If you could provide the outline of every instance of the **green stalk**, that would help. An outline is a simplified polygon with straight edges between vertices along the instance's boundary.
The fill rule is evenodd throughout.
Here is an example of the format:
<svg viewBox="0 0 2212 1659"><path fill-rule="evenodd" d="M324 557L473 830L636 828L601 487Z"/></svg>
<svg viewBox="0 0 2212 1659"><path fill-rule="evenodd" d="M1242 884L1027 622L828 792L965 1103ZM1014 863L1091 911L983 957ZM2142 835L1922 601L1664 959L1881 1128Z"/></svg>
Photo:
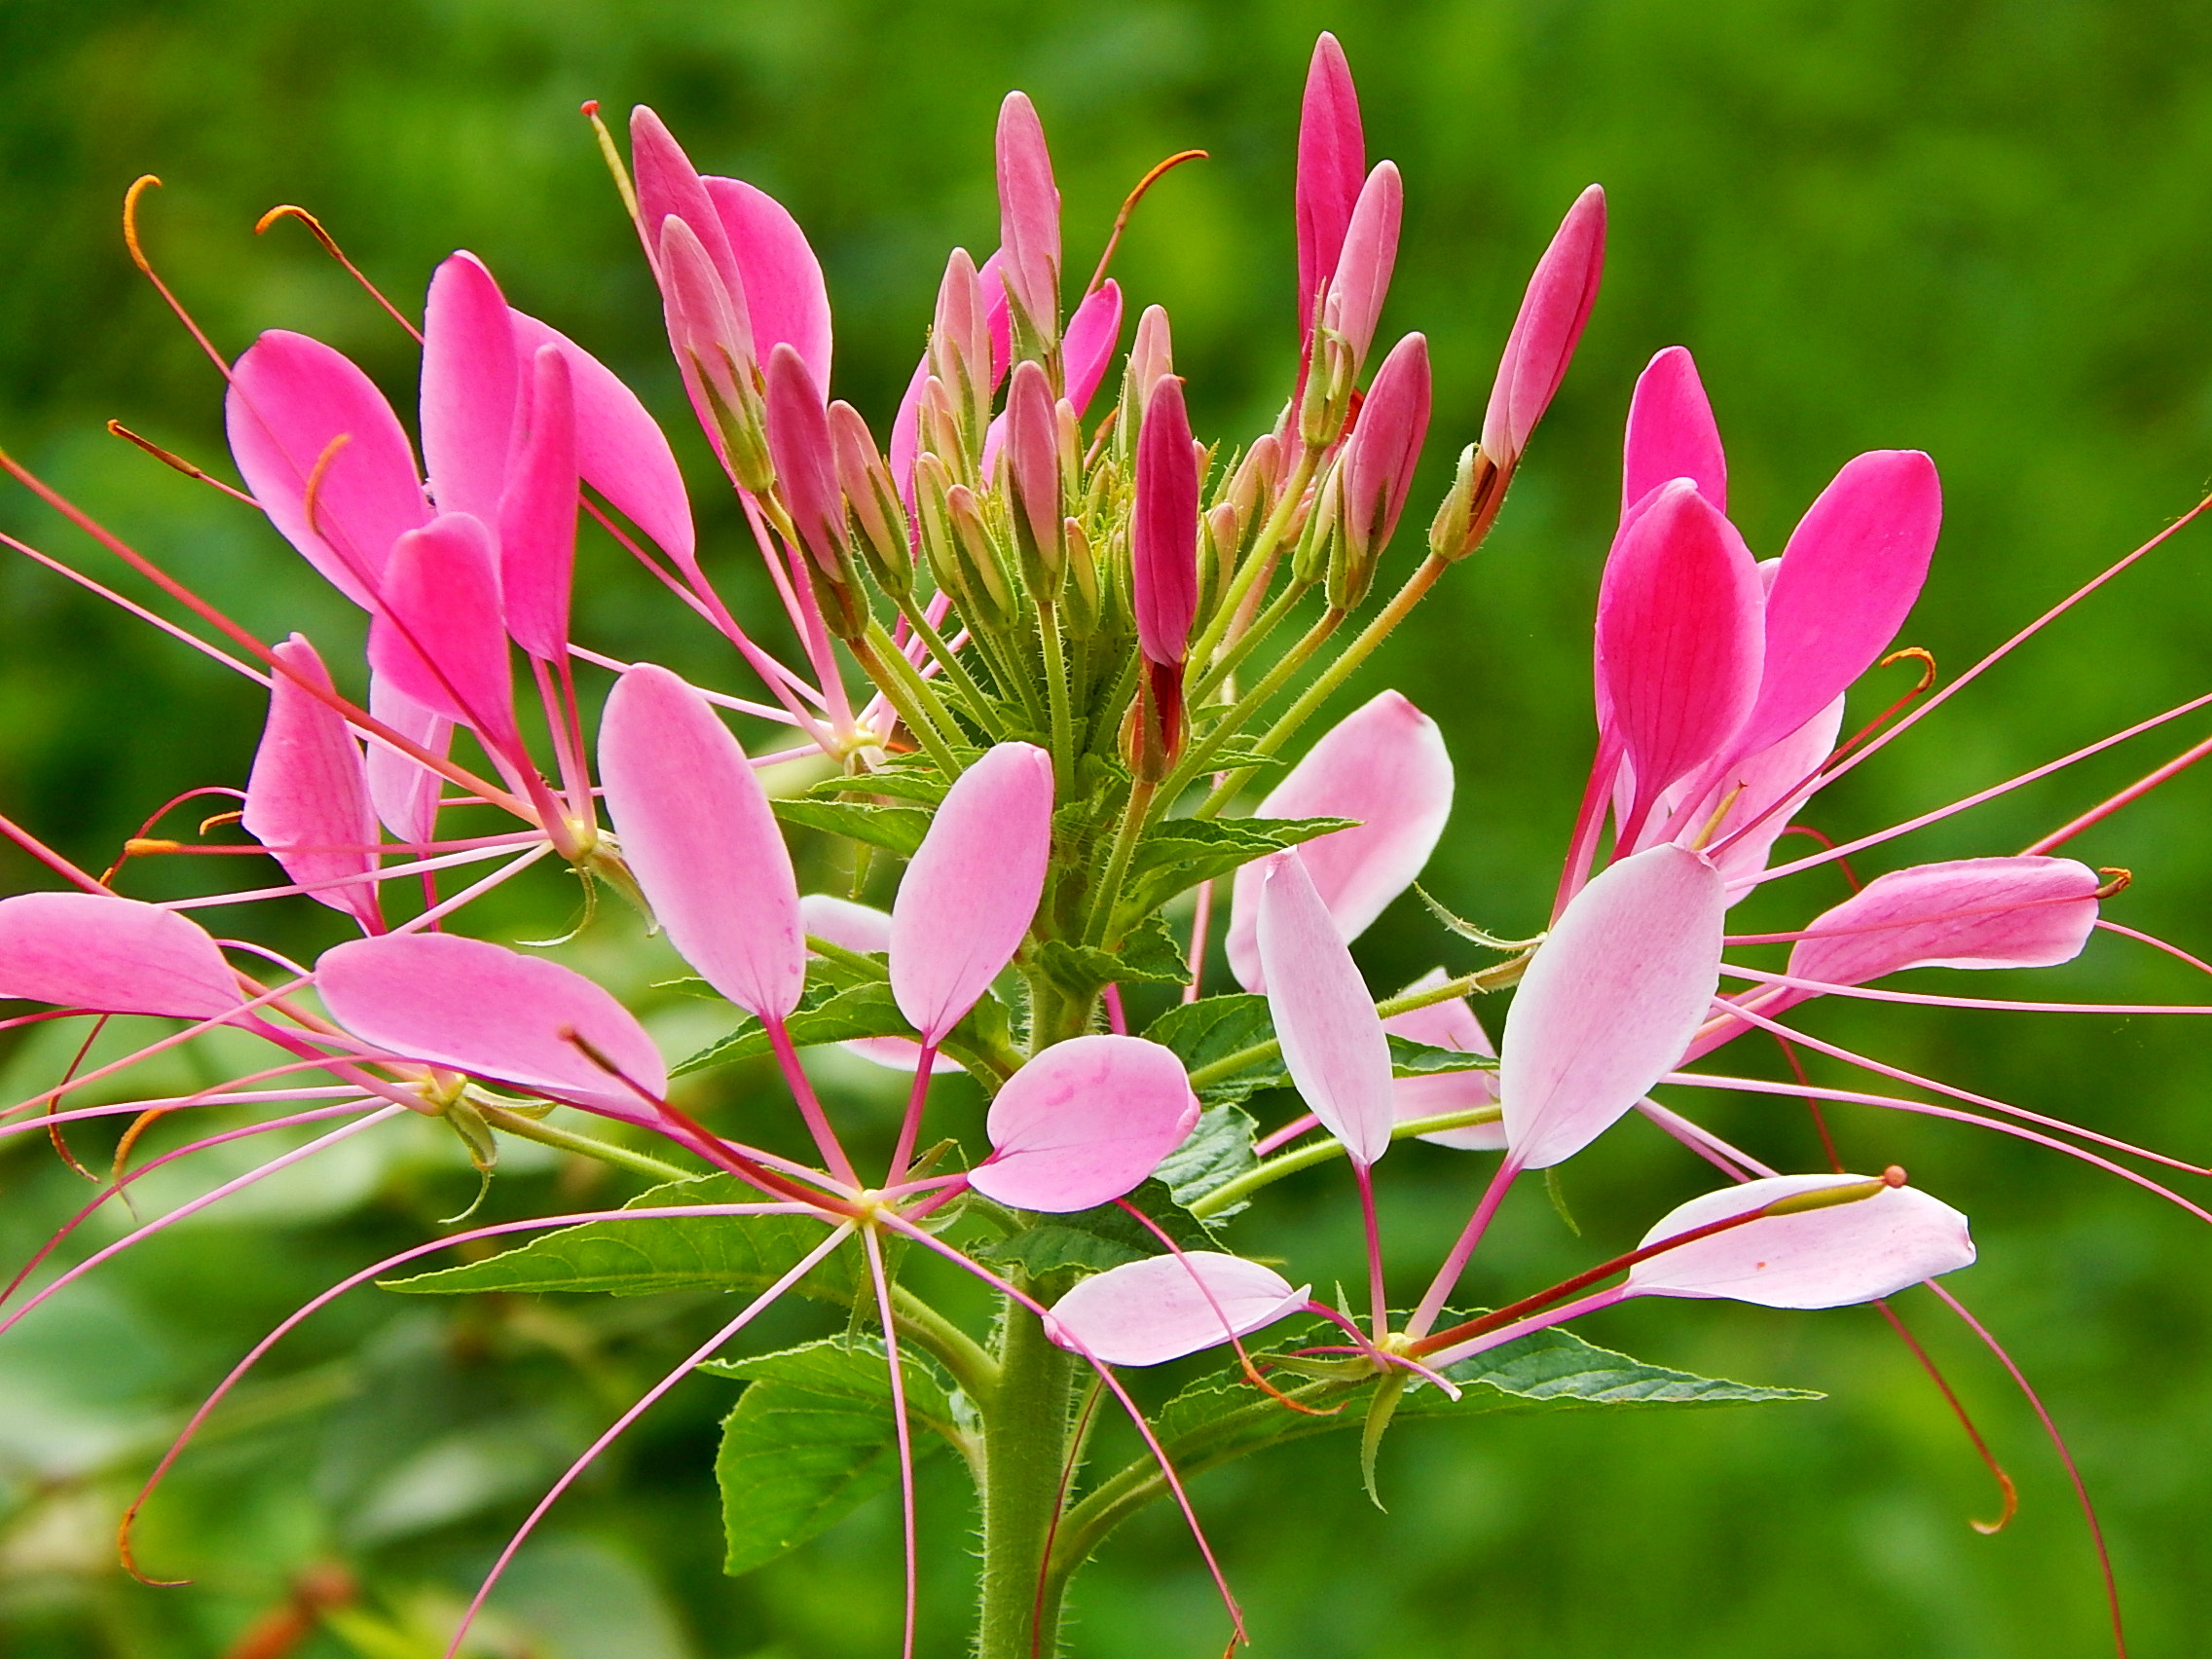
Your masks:
<svg viewBox="0 0 2212 1659"><path fill-rule="evenodd" d="M1289 1175L1343 1156L1346 1150L1342 1142L1331 1137L1272 1158L1193 1202L1189 1207L1192 1214L1202 1218L1215 1215L1249 1197L1252 1193ZM1392 1140L1498 1121L1502 1115L1499 1106L1491 1105L1398 1122L1392 1128Z"/></svg>
<svg viewBox="0 0 2212 1659"><path fill-rule="evenodd" d="M936 723L930 719L924 702L935 703L935 695L877 622L871 618L866 638L850 643L863 667L890 701L914 737L949 779L957 778L963 770Z"/></svg>
<svg viewBox="0 0 2212 1659"><path fill-rule="evenodd" d="M1044 660L1055 788L1058 798L1067 799L1071 792L1075 759L1070 694L1056 605L1049 600L1039 606L1040 642Z"/></svg>
<svg viewBox="0 0 2212 1659"><path fill-rule="evenodd" d="M469 1102L492 1125L514 1136L585 1157L663 1182L687 1181L700 1178L703 1172L679 1166L639 1152L560 1127L512 1111L471 1092Z"/></svg>
<svg viewBox="0 0 2212 1659"><path fill-rule="evenodd" d="M1430 554L1386 606L1261 739L1256 747L1262 755L1273 755L1398 625L1453 563ZM1246 767L1227 776L1196 810L1195 817L1212 817L1233 799L1256 768Z"/></svg>
<svg viewBox="0 0 2212 1659"><path fill-rule="evenodd" d="M895 602L911 628L922 641L976 723L994 740L1004 736L1003 726L995 719L986 697L960 659L928 617L927 605L912 590Z"/></svg>
<svg viewBox="0 0 2212 1659"><path fill-rule="evenodd" d="M1103 944L1135 846L1141 834L1155 792L1155 785L1140 779L1131 783L1129 798L1088 919L1085 932L1086 942Z"/></svg>
<svg viewBox="0 0 2212 1659"><path fill-rule="evenodd" d="M1046 1541L1057 1513L1061 1467L1066 1454L1076 1359L1050 1341L1038 1316L1010 1302L1005 1310L999 1345L999 1379L995 1397L983 1413L985 1473L980 1487L982 1565L976 1659L1050 1659L1058 1652L1057 1630L1038 1630L1036 1620L1039 1585L1046 1567Z"/></svg>
<svg viewBox="0 0 2212 1659"><path fill-rule="evenodd" d="M1281 540L1304 498L1319 458L1320 451L1306 447L1279 496L1274 508L1247 553L1230 589L1225 593L1208 626L1189 652L1189 661L1207 664L1227 634L1243 600L1263 571L1272 569L1271 558Z"/></svg>
<svg viewBox="0 0 2212 1659"><path fill-rule="evenodd" d="M1170 803L1205 769L1213 755L1296 674L1305 663L1341 626L1348 613L1332 608L1271 668L1268 673L1212 726L1205 737L1190 746L1159 793L1162 804ZM1234 777L1249 776L1249 767Z"/></svg>
<svg viewBox="0 0 2212 1659"><path fill-rule="evenodd" d="M1264 609L1250 627L1229 645L1202 675L1190 693L1190 701L1194 706L1203 701L1227 679L1257 645L1263 641L1310 588L1310 583L1300 584L1294 581Z"/></svg>

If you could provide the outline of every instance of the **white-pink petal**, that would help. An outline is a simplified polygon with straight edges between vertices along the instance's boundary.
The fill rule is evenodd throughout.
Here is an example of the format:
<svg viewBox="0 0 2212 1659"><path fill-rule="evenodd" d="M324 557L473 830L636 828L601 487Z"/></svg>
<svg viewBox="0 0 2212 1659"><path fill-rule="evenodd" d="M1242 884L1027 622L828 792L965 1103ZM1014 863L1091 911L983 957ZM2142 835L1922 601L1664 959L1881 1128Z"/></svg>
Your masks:
<svg viewBox="0 0 2212 1659"><path fill-rule="evenodd" d="M985 1196L1016 1208L1064 1213L1088 1209L1124 1196L1142 1182L1196 1125L1199 1109L1180 1057L1164 1046L1137 1037L1097 1034L1077 1037L1047 1049L1013 1074L992 1101L985 1128L995 1151L971 1174L971 1184Z"/></svg>
<svg viewBox="0 0 2212 1659"><path fill-rule="evenodd" d="M1257 947L1268 987L1267 996L1285 1065L1306 1103L1359 1165L1371 1165L1388 1151L1396 1120L1387 1039L1363 978L1295 850L1274 854L1264 861L1258 910Z"/></svg>
<svg viewBox="0 0 2212 1659"><path fill-rule="evenodd" d="M1257 1331L1304 1308L1311 1287L1294 1287L1270 1268L1223 1253L1202 1251L1154 1257L1117 1267L1077 1283L1051 1309L1046 1328L1054 1342L1105 1364L1143 1366L1161 1364Z"/></svg>

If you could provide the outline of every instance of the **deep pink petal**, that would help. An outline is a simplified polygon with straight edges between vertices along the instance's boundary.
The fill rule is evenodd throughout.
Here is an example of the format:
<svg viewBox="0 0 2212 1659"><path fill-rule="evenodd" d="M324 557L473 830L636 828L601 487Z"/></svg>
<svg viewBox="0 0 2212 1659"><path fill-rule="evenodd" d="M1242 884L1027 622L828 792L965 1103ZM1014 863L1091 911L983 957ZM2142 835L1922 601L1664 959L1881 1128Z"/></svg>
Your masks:
<svg viewBox="0 0 2212 1659"><path fill-rule="evenodd" d="M1052 1306L1046 1328L1053 1341L1108 1364L1146 1366L1164 1363L1264 1328L1305 1307L1310 1287L1293 1287L1271 1268L1219 1252L1193 1251L1131 1262L1080 1281Z"/></svg>
<svg viewBox="0 0 2212 1659"><path fill-rule="evenodd" d="M420 844L432 840L438 798L444 783L440 775L380 743L372 742L367 745L366 766L369 791L378 817L399 841ZM453 722L407 697L384 675L371 673L369 713L378 720L441 756L449 752Z"/></svg>
<svg viewBox="0 0 2212 1659"><path fill-rule="evenodd" d="M113 1013L206 1019L232 1013L244 1000L237 978L210 936L184 916L150 903L88 893L43 891L0 899L0 996Z"/></svg>
<svg viewBox="0 0 2212 1659"><path fill-rule="evenodd" d="M530 394L526 404L528 425L500 502L498 526L500 584L506 622L514 641L528 652L550 663L563 660L567 651L577 514L578 448L572 383L567 359L556 346L540 347L531 360Z"/></svg>
<svg viewBox="0 0 2212 1659"><path fill-rule="evenodd" d="M603 363L556 329L519 311L512 313L518 350L527 357L547 344L559 347L569 366L575 415L577 462L583 478L670 556L688 566L695 553L694 528L683 482L667 437L636 394Z"/></svg>
<svg viewBox="0 0 2212 1659"><path fill-rule="evenodd" d="M790 212L764 192L742 180L707 175L701 182L719 216L738 271L749 328L756 351L764 360L777 344L789 344L800 354L818 387L829 387L831 379L832 334L830 311L823 272L810 243Z"/></svg>
<svg viewBox="0 0 2212 1659"><path fill-rule="evenodd" d="M623 674L608 699L602 723L599 754L606 797L625 860L678 951L723 996L765 1020L789 1017L804 989L805 956L797 892L790 856L761 786L735 738L698 692L662 667L641 663Z"/></svg>
<svg viewBox="0 0 2212 1659"><path fill-rule="evenodd" d="M1754 561L1728 521L1685 478L1667 485L1619 534L1606 566L1600 596L1596 645L1609 717L1634 771L1638 819L1670 784L1712 760L1735 739L1757 695L1763 647L1761 585Z"/></svg>
<svg viewBox="0 0 2212 1659"><path fill-rule="evenodd" d="M1725 896L1722 879L1703 857L1668 843L1608 866L1571 900L1525 974L1506 1022L1497 1076L1508 1145L1519 1166L1538 1169L1560 1162L1587 1145L1629 1109L1675 1064L1708 1010L1717 983Z"/></svg>
<svg viewBox="0 0 2212 1659"><path fill-rule="evenodd" d="M1079 417L1085 414L1111 362L1117 348L1123 315L1123 294L1117 282L1109 277L1099 289L1085 297L1070 318L1063 344L1067 399Z"/></svg>
<svg viewBox="0 0 2212 1659"><path fill-rule="evenodd" d="M1703 1299L1724 1298L1781 1309L1825 1309L1872 1301L1973 1263L1976 1254L1965 1215L1914 1187L1887 1188L1874 1197L1754 1221L1657 1255L1630 1270L1627 1292ZM1706 1194L1673 1210L1644 1236L1640 1248L1803 1192L1867 1182L1868 1178L1851 1173L1767 1177Z"/></svg>
<svg viewBox="0 0 2212 1659"><path fill-rule="evenodd" d="M1419 875L1437 843L1452 806L1454 768L1437 724L1396 691L1383 691L1326 732L1254 810L1261 818L1341 817L1359 824L1300 845L1303 866L1345 940L1357 939ZM1226 948L1234 975L1250 991L1266 988L1255 939L1262 866L1247 865L1235 875Z"/></svg>
<svg viewBox="0 0 2212 1659"><path fill-rule="evenodd" d="M648 1094L659 1098L666 1090L665 1065L649 1035L610 993L568 968L492 943L452 934L413 934L350 941L322 954L315 967L317 987L332 1017L352 1034L397 1057L447 1067L630 1121L655 1125L659 1115L643 1097L591 1060L567 1033L580 1037Z"/></svg>
<svg viewBox="0 0 2212 1659"><path fill-rule="evenodd" d="M1882 655L1908 614L1922 587L1941 524L1940 488L1934 462L1919 451L1876 451L1859 456L1846 464L1802 518L1786 548L1766 603L1764 670L1758 700L1737 740L1744 749L1762 748L1793 730L1840 694Z"/></svg>
<svg viewBox="0 0 2212 1659"><path fill-rule="evenodd" d="M1392 1087L1396 1118L1399 1123L1492 1105L1498 1099L1495 1071L1472 1070L1394 1080ZM1433 1047L1491 1056L1496 1052L1467 998L1459 997L1391 1016L1383 1021L1385 1032ZM1421 1140L1460 1150L1498 1150L1506 1144L1501 1120L1422 1134ZM1430 989L1445 982L1447 976L1439 967L1405 988L1408 993Z"/></svg>
<svg viewBox="0 0 2212 1659"><path fill-rule="evenodd" d="M225 406L230 450L248 487L279 532L338 589L366 609L393 541L430 519L411 443L388 403L366 375L340 352L303 335L278 330L266 333L234 364ZM315 486L313 524L310 526L306 497L311 480Z"/></svg>
<svg viewBox="0 0 2212 1659"><path fill-rule="evenodd" d="M648 249L658 253L664 221L672 216L684 222L704 247L725 289L735 291L742 286L728 234L700 174L655 112L645 105L634 106L631 118L632 163L641 222Z"/></svg>
<svg viewBox="0 0 2212 1659"><path fill-rule="evenodd" d="M1718 511L1726 512L1726 459L1713 411L1688 350L1669 346L1654 356L1637 382L1625 433L1622 510L1625 515L1656 488L1679 476L1691 479L1702 496Z"/></svg>
<svg viewBox="0 0 2212 1659"><path fill-rule="evenodd" d="M1393 162L1378 163L1359 192L1328 290L1324 320L1348 340L1355 370L1366 358L1391 280L1403 210L1403 181Z"/></svg>
<svg viewBox="0 0 2212 1659"><path fill-rule="evenodd" d="M1271 1011L1286 1067L1307 1104L1359 1164L1370 1165L1388 1151L1394 1120L1390 1056L1381 1018L1336 925L1295 850L1270 856L1262 863L1256 940Z"/></svg>
<svg viewBox="0 0 2212 1659"><path fill-rule="evenodd" d="M1343 451L1343 502L1346 536L1360 555L1385 544L1393 534L1410 489L1430 420L1431 375L1425 337L1416 332L1403 338L1380 366Z"/></svg>
<svg viewBox="0 0 2212 1659"><path fill-rule="evenodd" d="M860 954L883 954L890 948L891 915L868 905L824 894L806 894L798 900L802 932ZM919 1045L908 1038L889 1037L847 1041L838 1046L872 1063L911 1075L916 1069L921 1051ZM958 1062L941 1053L933 1058L932 1075L962 1070Z"/></svg>
<svg viewBox="0 0 2212 1659"><path fill-rule="evenodd" d="M368 934L384 931L376 883L355 879L376 869L378 833L361 748L342 716L284 672L274 673L269 717L248 777L241 822L246 831L271 849L287 875L320 903L353 915ZM331 678L307 638L296 633L273 649L279 663L329 690Z"/></svg>
<svg viewBox="0 0 2212 1659"><path fill-rule="evenodd" d="M1881 875L1857 895L1818 917L1805 931L1812 935L1792 946L1789 976L1851 986L1913 967L1936 966L1969 969L2046 967L2069 961L2083 949L2097 917L2099 874L2073 860L2040 856L1972 859L1921 866Z"/></svg>
<svg viewBox="0 0 2212 1659"><path fill-rule="evenodd" d="M1344 52L1334 35L1325 31L1316 40L1304 92L1299 138L1295 204L1298 250L1299 329L1302 340L1309 335L1315 319L1315 300L1334 275L1366 172L1365 149L1357 94Z"/></svg>
<svg viewBox="0 0 2212 1659"><path fill-rule="evenodd" d="M1134 507L1130 526L1132 599L1140 647L1150 662L1172 667L1184 661L1198 602L1197 554L1200 483L1180 378L1168 375L1156 382L1147 402L1138 443Z"/></svg>
<svg viewBox="0 0 2212 1659"><path fill-rule="evenodd" d="M494 542L481 523L463 513L442 513L423 530L407 533L394 546L381 590L382 610L370 628L369 656L372 669L424 708L475 730L492 747L510 750L518 745L512 703L511 672Z"/></svg>
<svg viewBox="0 0 2212 1659"><path fill-rule="evenodd" d="M936 1044L957 1024L1010 962L1033 919L1046 876L1051 840L1052 779L1050 756L1028 743L1001 743L969 767L947 792L900 885L893 910L889 972L897 1006L925 1041Z"/></svg>
<svg viewBox="0 0 2212 1659"><path fill-rule="evenodd" d="M1593 183L1574 203L1535 269L1504 350L1484 422L1481 443L1486 454L1500 466L1512 466L1563 381L1597 294L1604 261L1605 203L1603 189Z"/></svg>
<svg viewBox="0 0 2212 1659"><path fill-rule="evenodd" d="M837 477L835 455L823 394L801 354L788 343L780 343L767 354L766 412L768 445L779 487L806 551L830 580L838 579L845 537L844 503Z"/></svg>
<svg viewBox="0 0 2212 1659"><path fill-rule="evenodd" d="M522 367L511 313L496 282L476 256L461 251L444 261L433 276L425 308L421 412L424 453L433 497L441 513L466 512L487 526L496 525L517 425L518 401L522 394Z"/></svg>
<svg viewBox="0 0 2212 1659"><path fill-rule="evenodd" d="M1088 1209L1124 1196L1144 1181L1196 1125L1199 1108L1179 1056L1163 1046L1137 1037L1088 1034L1051 1046L1014 1072L992 1100L986 1126L994 1151L971 1175L971 1184L985 1196L1016 1208L1064 1213Z"/></svg>
<svg viewBox="0 0 2212 1659"><path fill-rule="evenodd" d="M1683 810L1676 800L1663 796L1644 840L1671 839L1694 846L1722 807L1726 807L1708 838L1714 862L1729 886L1732 904L1750 892L1755 876L1766 867L1775 841L1789 828L1792 814L1819 787L1813 776L1834 749L1844 713L1844 699L1840 697L1792 734L1729 765L1694 807ZM1687 788L1685 781L1667 793L1678 797ZM1659 817L1669 813L1662 836Z"/></svg>
<svg viewBox="0 0 2212 1659"><path fill-rule="evenodd" d="M1002 104L996 135L997 179L1001 213L1004 287L1043 340L1052 343L1058 334L1061 253L1060 201L1043 129L1031 101L1020 92L1011 92Z"/></svg>

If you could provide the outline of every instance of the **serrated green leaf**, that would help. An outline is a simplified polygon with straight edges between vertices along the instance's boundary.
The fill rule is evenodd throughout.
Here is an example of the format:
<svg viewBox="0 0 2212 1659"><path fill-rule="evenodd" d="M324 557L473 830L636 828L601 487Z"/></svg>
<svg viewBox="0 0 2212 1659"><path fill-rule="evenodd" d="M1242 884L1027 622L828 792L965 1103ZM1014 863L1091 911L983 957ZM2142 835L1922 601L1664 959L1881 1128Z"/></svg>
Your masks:
<svg viewBox="0 0 2212 1659"><path fill-rule="evenodd" d="M824 1223L801 1215L652 1217L590 1223L555 1232L485 1260L395 1280L379 1281L381 1288L409 1294L521 1293L592 1293L624 1296L701 1288L755 1295L768 1288L824 1240ZM631 1209L736 1203L756 1200L758 1195L722 1173L653 1188L623 1206ZM840 1249L819 1263L794 1288L799 1295L849 1306L866 1283L857 1249Z"/></svg>
<svg viewBox="0 0 2212 1659"><path fill-rule="evenodd" d="M899 1011L886 980L863 980L828 994L812 1007L802 1006L788 1021L787 1030L795 1048L873 1037L917 1035ZM729 1034L682 1061L670 1071L673 1078L689 1075L712 1067L772 1052L772 1044L763 1025L748 1016Z"/></svg>
<svg viewBox="0 0 2212 1659"><path fill-rule="evenodd" d="M771 806L781 821L878 846L907 858L917 849L931 823L931 813L914 807L871 805L854 802L803 799L772 799Z"/></svg>
<svg viewBox="0 0 2212 1659"><path fill-rule="evenodd" d="M940 802L948 787L940 774L933 768L900 767L866 774L842 775L815 784L806 792L810 797L833 797L845 794L862 794L916 801L932 807Z"/></svg>
<svg viewBox="0 0 2212 1659"><path fill-rule="evenodd" d="M1031 1279L1069 1269L1091 1273L1166 1252L1157 1235L1118 1205L1111 1203L1085 1211L1042 1216L1012 1236L973 1250L978 1258L1016 1266ZM1199 1221L1181 1208L1164 1183L1154 1177L1128 1195L1126 1199L1158 1223L1180 1249L1218 1250L1221 1242Z"/></svg>
<svg viewBox="0 0 2212 1659"><path fill-rule="evenodd" d="M1135 912L1150 911L1174 895L1206 880L1224 876L1258 858L1353 825L1356 821L1338 818L1272 820L1247 818L1219 820L1183 818L1165 820L1145 834L1132 854L1124 897L1124 907Z"/></svg>
<svg viewBox="0 0 2212 1659"><path fill-rule="evenodd" d="M879 1339L839 1337L763 1356L708 1362L699 1369L747 1381L749 1385L725 1419L715 1468L721 1493L726 1544L724 1571L733 1576L754 1570L817 1535L896 1479L898 1450L887 1353ZM959 1434L948 1385L924 1359L903 1347L901 1367L910 1422L949 1438ZM911 1440L917 1461L937 1448L934 1437Z"/></svg>
<svg viewBox="0 0 2212 1659"><path fill-rule="evenodd" d="M1175 1051L1193 1073L1274 1043L1275 1035L1266 997L1251 993L1234 993L1175 1006L1154 1022L1143 1035ZM1293 1085L1278 1049L1255 1054L1233 1071L1198 1085L1200 1100L1208 1104L1236 1104L1265 1089L1289 1088ZM1393 1035L1388 1038L1394 1077L1412 1077L1473 1070L1494 1070L1497 1062L1493 1057L1434 1047Z"/></svg>
<svg viewBox="0 0 2212 1659"><path fill-rule="evenodd" d="M1393 1077L1404 1078L1470 1071L1495 1071L1498 1063L1494 1057L1423 1044L1391 1033L1387 1039L1391 1056Z"/></svg>
<svg viewBox="0 0 2212 1659"><path fill-rule="evenodd" d="M1049 941L1037 952L1037 966L1072 998L1085 1001L1108 984L1186 984L1191 972L1163 919L1150 914L1131 930L1118 952L1057 940Z"/></svg>
<svg viewBox="0 0 2212 1659"><path fill-rule="evenodd" d="M1253 1147L1258 1126L1251 1115L1235 1105L1223 1105L1204 1109L1190 1136L1156 1168L1155 1178L1166 1186L1175 1204L1188 1207L1257 1165L1260 1160ZM1236 1204L1207 1218L1209 1224L1227 1219L1249 1205Z"/></svg>

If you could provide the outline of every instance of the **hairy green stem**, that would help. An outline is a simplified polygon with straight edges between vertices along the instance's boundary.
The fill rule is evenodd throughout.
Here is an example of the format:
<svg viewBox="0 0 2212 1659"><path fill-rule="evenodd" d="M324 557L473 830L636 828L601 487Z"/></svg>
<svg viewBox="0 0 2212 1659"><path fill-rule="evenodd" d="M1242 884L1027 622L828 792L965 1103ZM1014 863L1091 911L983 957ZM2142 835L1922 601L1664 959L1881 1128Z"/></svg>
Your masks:
<svg viewBox="0 0 2212 1659"><path fill-rule="evenodd" d="M895 707L905 726L949 779L957 778L963 770L925 705L936 702L935 695L881 626L871 618L866 638L851 644L863 667Z"/></svg>
<svg viewBox="0 0 2212 1659"><path fill-rule="evenodd" d="M1155 793L1155 785L1140 779L1131 783L1129 797L1084 930L1087 942L1104 944L1118 898Z"/></svg>
<svg viewBox="0 0 2212 1659"><path fill-rule="evenodd" d="M1075 759L1075 751L1068 681L1056 606L1049 600L1039 605L1039 623L1050 714L1051 744L1056 794L1064 800L1071 793Z"/></svg>
<svg viewBox="0 0 2212 1659"><path fill-rule="evenodd" d="M1058 1510L1060 1474L1067 1448L1076 1361L1073 1355L1051 1344L1038 1316L1011 1302L1005 1309L999 1342L999 1380L994 1399L983 1413L985 1471L981 1485L982 1561L976 1659L1051 1659L1059 1650L1055 1632L1037 1629L1036 1612L1046 1567L1046 1543Z"/></svg>
<svg viewBox="0 0 2212 1659"><path fill-rule="evenodd" d="M1265 640L1310 588L1311 584L1293 581L1254 620L1251 627L1231 642L1199 678L1190 693L1190 702L1195 707L1211 695L1258 645Z"/></svg>
<svg viewBox="0 0 2212 1659"><path fill-rule="evenodd" d="M1172 803L1208 765L1224 744L1266 705L1346 620L1347 612L1332 607L1269 669L1268 673L1212 726L1204 737L1190 746L1159 793L1161 804ZM1251 775L1248 767L1233 775L1231 780Z"/></svg>
<svg viewBox="0 0 2212 1659"><path fill-rule="evenodd" d="M1205 666L1220 646L1248 592L1261 575L1273 568L1272 558L1301 505L1321 453L1312 447L1305 447L1277 499L1276 504L1244 558L1235 577L1216 608L1214 615L1189 653L1189 660Z"/></svg>
<svg viewBox="0 0 2212 1659"><path fill-rule="evenodd" d="M927 615L927 603L911 591L895 602L916 636L920 638L970 716L985 734L996 739L1004 736L1003 722L997 719L983 691Z"/></svg>

